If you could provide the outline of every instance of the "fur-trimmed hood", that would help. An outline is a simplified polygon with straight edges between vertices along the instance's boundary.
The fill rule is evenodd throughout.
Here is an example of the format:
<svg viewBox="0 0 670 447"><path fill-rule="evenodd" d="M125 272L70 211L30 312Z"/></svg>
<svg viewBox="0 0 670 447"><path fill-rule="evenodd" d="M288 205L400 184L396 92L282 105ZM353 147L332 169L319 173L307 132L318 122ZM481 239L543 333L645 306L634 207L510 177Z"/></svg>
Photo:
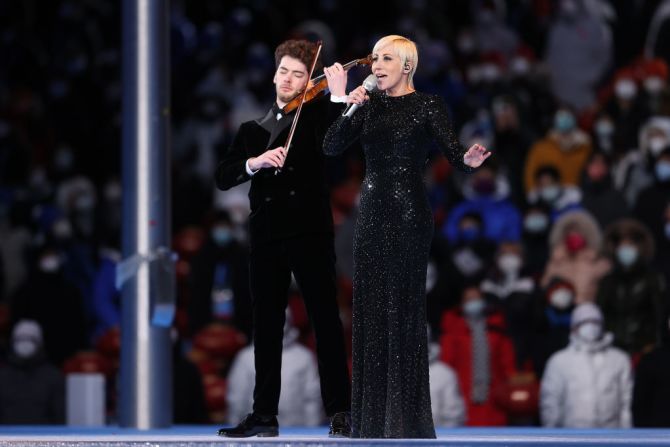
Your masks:
<svg viewBox="0 0 670 447"><path fill-rule="evenodd" d="M619 238L626 237L634 241L639 250L640 258L646 262L650 262L654 255L654 244L653 237L649 229L638 220L630 218L622 218L607 226L604 237L603 246L604 253L614 259Z"/></svg>
<svg viewBox="0 0 670 447"><path fill-rule="evenodd" d="M572 227L574 227L585 237L588 247L599 253L602 241L602 232L596 220L588 211L582 210L573 210L565 213L559 217L554 224L549 237L549 244L552 249L562 244L567 232Z"/></svg>
<svg viewBox="0 0 670 447"><path fill-rule="evenodd" d="M650 132L652 128L660 130L664 132L666 138L670 141L670 118L665 116L652 116L640 128L638 137L640 153L646 156L649 154L649 150Z"/></svg>

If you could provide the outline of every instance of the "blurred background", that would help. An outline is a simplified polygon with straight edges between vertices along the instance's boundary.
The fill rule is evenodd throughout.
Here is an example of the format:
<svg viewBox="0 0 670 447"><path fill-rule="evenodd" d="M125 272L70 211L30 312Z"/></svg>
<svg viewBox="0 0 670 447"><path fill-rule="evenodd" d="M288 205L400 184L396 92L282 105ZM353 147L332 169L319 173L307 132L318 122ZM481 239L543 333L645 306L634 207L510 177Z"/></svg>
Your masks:
<svg viewBox="0 0 670 447"><path fill-rule="evenodd" d="M589 392L595 405L614 406L624 425L668 426L670 417L653 399L669 400L668 293L670 274L670 1L608 0L428 0L371 2L365 6L349 0L273 1L171 1L173 249L178 253L178 309L174 329L175 423L234 423L250 409L253 383L253 354L248 347L251 323L247 269L248 184L225 192L215 190L212 174L241 122L263 116L274 99L274 48L286 38L323 39L325 65L365 57L380 36L402 34L419 44L416 89L445 97L461 144L481 143L494 153L483 168L468 177L454 171L436 148L426 169L426 184L435 218L435 236L428 269L427 291L432 369L434 417L438 425L549 425L551 384L544 380L548 359L574 342L580 321L571 318L576 306L594 302L600 311L583 321L599 322L599 349L619 348L630 362L635 379L613 391L606 386L572 392ZM105 422L115 423L119 345L120 297L114 286L115 268L120 259L121 197L121 3L111 0L0 1L0 424L65 424L64 377L75 372L100 373L105 379ZM280 425L322 425L312 336L297 287L291 287L290 324L286 331ZM356 147L327 165L335 224L340 309L348 340L351 328L352 242L360 184L366 170L361 150ZM481 352L474 347L468 321L472 315L485 315L487 396L474 399L469 390ZM349 89L360 84L370 68L352 68ZM587 426L607 426L608 422L594 416ZM592 373L613 368L605 361ZM586 370L581 361L574 360L574 370ZM444 399L461 404L435 406Z"/></svg>

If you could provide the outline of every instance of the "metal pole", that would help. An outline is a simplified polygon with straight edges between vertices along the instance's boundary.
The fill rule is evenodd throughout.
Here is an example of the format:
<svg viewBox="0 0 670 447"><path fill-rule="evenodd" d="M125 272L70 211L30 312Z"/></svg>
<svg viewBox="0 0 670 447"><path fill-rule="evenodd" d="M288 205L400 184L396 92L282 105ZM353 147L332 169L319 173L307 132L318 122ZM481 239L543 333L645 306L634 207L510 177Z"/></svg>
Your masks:
<svg viewBox="0 0 670 447"><path fill-rule="evenodd" d="M122 335L118 417L120 426L144 429L166 427L172 424L172 368L170 330L174 309L174 264L169 250L170 228L169 127L170 103L169 54L169 0L123 0L123 210L123 258L117 270L117 285L122 289Z"/></svg>

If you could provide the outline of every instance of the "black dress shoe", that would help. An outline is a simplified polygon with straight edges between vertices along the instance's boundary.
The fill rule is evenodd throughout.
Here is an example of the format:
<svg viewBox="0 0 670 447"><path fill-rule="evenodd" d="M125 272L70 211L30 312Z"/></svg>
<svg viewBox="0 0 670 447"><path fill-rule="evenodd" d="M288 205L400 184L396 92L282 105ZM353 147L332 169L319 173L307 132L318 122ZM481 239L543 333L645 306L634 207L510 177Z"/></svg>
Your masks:
<svg viewBox="0 0 670 447"><path fill-rule="evenodd" d="M332 415L330 426L329 437L351 437L351 417L350 412L339 412Z"/></svg>
<svg viewBox="0 0 670 447"><path fill-rule="evenodd" d="M268 418L262 417L254 413L250 413L235 427L227 428L223 428L218 431L219 436L240 438L245 437L257 436L260 437L274 437L278 436L278 422L275 416L273 416Z"/></svg>

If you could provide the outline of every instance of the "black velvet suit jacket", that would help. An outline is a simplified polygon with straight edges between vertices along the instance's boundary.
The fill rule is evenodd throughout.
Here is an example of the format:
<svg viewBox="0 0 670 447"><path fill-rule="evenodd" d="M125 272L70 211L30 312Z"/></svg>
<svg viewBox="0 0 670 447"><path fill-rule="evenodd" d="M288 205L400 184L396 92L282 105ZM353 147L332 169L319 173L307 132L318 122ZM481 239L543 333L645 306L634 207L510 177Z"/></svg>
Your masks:
<svg viewBox="0 0 670 447"><path fill-rule="evenodd" d="M344 108L344 104L334 104L327 96L304 105L283 169L275 176L275 169L262 169L251 177L245 172L246 159L260 155L267 150L282 146L286 143L294 112L277 121L270 111L264 118L243 123L216 171L216 183L218 188L225 190L252 179L249 195L251 211L249 219L250 239L252 248L260 244L310 233L332 233L333 226L328 187L325 178L322 144L325 133L330 125Z"/></svg>

